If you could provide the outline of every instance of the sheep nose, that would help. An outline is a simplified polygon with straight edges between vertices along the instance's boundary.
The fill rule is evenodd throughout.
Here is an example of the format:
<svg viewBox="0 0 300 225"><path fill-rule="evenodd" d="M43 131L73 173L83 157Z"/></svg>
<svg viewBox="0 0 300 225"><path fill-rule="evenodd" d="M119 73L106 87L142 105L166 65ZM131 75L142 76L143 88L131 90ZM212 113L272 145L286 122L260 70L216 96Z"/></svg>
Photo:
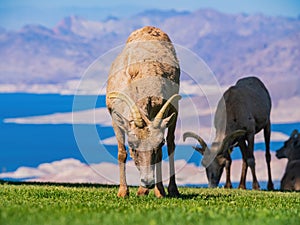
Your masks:
<svg viewBox="0 0 300 225"><path fill-rule="evenodd" d="M141 179L141 186L146 188L150 189L154 188L155 184L155 183L154 179L149 180Z"/></svg>

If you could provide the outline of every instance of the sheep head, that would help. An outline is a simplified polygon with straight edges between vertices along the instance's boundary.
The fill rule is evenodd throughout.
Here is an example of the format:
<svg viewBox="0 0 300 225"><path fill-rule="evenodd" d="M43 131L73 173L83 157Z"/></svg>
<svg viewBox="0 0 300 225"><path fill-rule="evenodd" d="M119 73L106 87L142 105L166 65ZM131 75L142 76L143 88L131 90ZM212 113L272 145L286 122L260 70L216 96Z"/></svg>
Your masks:
<svg viewBox="0 0 300 225"><path fill-rule="evenodd" d="M155 184L154 173L154 169L158 154L165 142L164 137L164 130L175 121L177 117L176 113L173 113L169 116L165 118L165 114L170 106L182 98L179 94L175 94L169 99L165 103L152 121L150 121L144 113L140 110L132 99L126 94L119 92L112 92L108 94L108 98L113 99L118 99L124 101L129 108L133 119L130 121L119 113L113 110L111 113L112 115L113 122L127 134L128 145L130 149L130 153L140 173L140 178L141 186L148 188L153 188Z"/></svg>
<svg viewBox="0 0 300 225"><path fill-rule="evenodd" d="M300 135L298 131L298 130L295 129L291 134L289 139L288 140L284 142L284 144L281 148L276 151L276 157L279 159L283 158L287 158L290 160L298 159L300 156Z"/></svg>
<svg viewBox="0 0 300 225"><path fill-rule="evenodd" d="M209 184L209 187L217 187L219 183L223 170L225 166L230 153L230 149L235 143L238 138L245 135L247 131L241 130L236 130L230 134L225 137L222 142L213 142L210 149L206 143L201 137L196 134L192 132L187 132L183 134L183 139L184 141L189 137L196 139L202 147L196 147L198 146L192 147L198 152L203 155L202 161L202 165L206 168L206 173Z"/></svg>

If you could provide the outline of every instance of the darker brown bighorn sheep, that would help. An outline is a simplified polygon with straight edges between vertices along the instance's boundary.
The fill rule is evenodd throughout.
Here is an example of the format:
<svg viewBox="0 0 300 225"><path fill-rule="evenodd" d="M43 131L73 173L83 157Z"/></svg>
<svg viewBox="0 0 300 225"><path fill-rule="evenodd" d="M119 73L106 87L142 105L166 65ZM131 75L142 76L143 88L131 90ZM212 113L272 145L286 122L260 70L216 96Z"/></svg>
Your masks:
<svg viewBox="0 0 300 225"><path fill-rule="evenodd" d="M165 193L162 181L161 163L162 159L162 147L165 141L164 136L165 129L168 128L167 141L170 169L170 179L168 189L169 196L178 196L179 194L175 180L174 157L174 152L175 148L174 137L178 112L178 102L181 97L178 93L179 87L180 68L174 47L167 34L158 28L147 26L131 33L124 48L112 64L107 85L107 94L106 101L107 107L111 115L113 128L118 142L118 158L120 173L120 184L118 196L123 197L129 195L129 191L126 180L125 169L125 165L127 157L127 152L125 148L125 135L127 138L130 154L140 172L140 185L137 195L148 195L149 189L154 188L154 192L157 197L164 197Z"/></svg>
<svg viewBox="0 0 300 225"><path fill-rule="evenodd" d="M299 130L294 130L288 140L284 142L284 146L280 148L280 149L276 151L276 157L279 159L283 158L287 158L288 160L285 172L283 177L281 181L281 185L280 189L283 190L295 191L300 191L300 135L298 131Z"/></svg>
<svg viewBox="0 0 300 225"><path fill-rule="evenodd" d="M190 132L184 133L183 138L192 137L197 139L202 147L194 147L194 149L203 154L202 165L206 168L206 172L209 183L209 187L217 187L219 183L224 167L226 171L226 179L225 188L232 188L230 173L231 159L230 154L233 147L237 144L241 149L243 161L241 177L239 188L245 189L246 176L248 166L250 167L253 177L253 189L260 189L255 170L254 147L254 138L255 134L264 129L264 134L266 150L266 159L268 170L268 189L273 189L273 185L270 166L271 157L270 152L270 122L271 100L269 93L264 84L257 77L247 77L237 81L236 85L229 88L224 94L218 104L214 120L214 125L216 129L216 137L210 148L201 137L194 133Z"/></svg>

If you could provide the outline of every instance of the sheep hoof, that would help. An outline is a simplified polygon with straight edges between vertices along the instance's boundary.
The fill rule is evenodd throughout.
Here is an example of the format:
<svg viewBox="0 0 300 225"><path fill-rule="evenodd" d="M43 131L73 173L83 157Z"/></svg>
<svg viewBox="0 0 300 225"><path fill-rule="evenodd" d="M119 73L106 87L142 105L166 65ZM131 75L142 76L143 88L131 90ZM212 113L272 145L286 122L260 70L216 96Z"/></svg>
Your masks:
<svg viewBox="0 0 300 225"><path fill-rule="evenodd" d="M124 197L122 198L127 197L129 196L129 189L127 187L121 186L119 189L117 196L120 197Z"/></svg>
<svg viewBox="0 0 300 225"><path fill-rule="evenodd" d="M268 183L268 187L267 185L268 190L274 190L274 186L272 182Z"/></svg>
<svg viewBox="0 0 300 225"><path fill-rule="evenodd" d="M166 196L166 194L164 189L162 186L162 190L158 190L160 189L156 186L155 185L154 193L157 198L162 198Z"/></svg>
<svg viewBox="0 0 300 225"><path fill-rule="evenodd" d="M180 194L176 185L174 186L169 186L168 188L168 192L170 197L179 197L180 195Z"/></svg>
<svg viewBox="0 0 300 225"><path fill-rule="evenodd" d="M252 188L254 190L260 190L260 187L258 183L253 183Z"/></svg>
<svg viewBox="0 0 300 225"><path fill-rule="evenodd" d="M226 183L224 187L224 188L228 189L232 189L232 184L230 183Z"/></svg>
<svg viewBox="0 0 300 225"><path fill-rule="evenodd" d="M242 184L240 184L238 188L241 189L246 190L246 186Z"/></svg>
<svg viewBox="0 0 300 225"><path fill-rule="evenodd" d="M144 196L149 194L149 189L141 186L140 185L137 192L137 196Z"/></svg>

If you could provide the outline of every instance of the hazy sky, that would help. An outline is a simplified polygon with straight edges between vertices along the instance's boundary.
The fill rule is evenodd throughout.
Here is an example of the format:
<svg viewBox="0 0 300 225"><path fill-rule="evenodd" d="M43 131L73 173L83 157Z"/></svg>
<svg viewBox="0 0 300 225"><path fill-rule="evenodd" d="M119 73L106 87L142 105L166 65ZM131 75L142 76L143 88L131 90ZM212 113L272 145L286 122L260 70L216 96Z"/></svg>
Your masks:
<svg viewBox="0 0 300 225"><path fill-rule="evenodd" d="M294 17L300 16L300 0L209 0L205 1L201 0L153 0L149 1L137 0L62 0L0 0L0 26L9 29L18 29L26 24L41 24L49 27L53 27L63 18L70 15L76 15L93 20L103 20L109 16L126 17L143 11L149 9L161 9L165 10L169 9L194 11L200 8L210 8L227 13L248 13L246 14L261 13L272 16L275 15Z"/></svg>

